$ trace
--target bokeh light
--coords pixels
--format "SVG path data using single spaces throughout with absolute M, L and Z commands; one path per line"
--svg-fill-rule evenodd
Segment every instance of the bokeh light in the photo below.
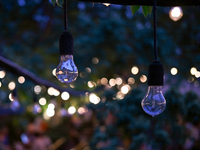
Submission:
M 98 64 L 99 63 L 99 59 L 95 57 L 92 59 L 93 64 Z
M 172 75 L 176 75 L 178 72 L 177 68 L 173 67 L 173 69 L 172 67 L 170 71 Z
M 83 114 L 87 112 L 89 110 L 85 109 L 87 108 L 81 107 L 79 108 L 78 109 L 78 113 L 82 115 Z
M 194 67 L 193 66 L 190 70 L 190 73 L 193 75 L 195 75 L 197 71 L 198 70 Z
M 41 86 L 37 85 L 34 87 L 34 91 L 36 94 L 40 94 L 41 90 L 42 90 Z
M 140 81 L 143 83 L 147 81 L 147 77 L 144 75 L 143 74 L 140 78 Z
M 52 70 L 52 72 L 53 76 L 56 76 L 56 68 Z
M 18 79 L 18 81 L 21 85 L 22 84 L 25 82 L 25 78 L 22 76 L 21 75 Z
M 198 70 L 195 74 L 195 77 L 198 78 L 200 77 L 200 72 Z
M 43 106 L 46 105 L 46 101 L 47 102 L 45 98 L 43 97 L 39 99 L 39 104 Z
M 1 72 L 0 70 L 0 77 L 1 79 L 5 77 L 6 73 L 6 72 L 2 70 Z
M 116 84 L 116 80 L 112 78 L 109 80 L 110 87 L 111 86 L 115 86 Z
M 100 98 L 96 95 L 93 93 L 92 92 L 89 96 L 89 101 L 94 104 L 98 104 L 100 102 Z
M 65 91 L 65 93 L 64 91 L 61 95 L 61 98 L 64 100 L 68 100 L 70 98 L 70 94 L 69 93 Z
M 135 79 L 131 77 L 128 78 L 128 83 L 130 84 L 134 84 L 135 83 Z
M 115 80 L 117 85 L 121 85 L 123 82 L 123 80 L 119 77 L 117 77 L 116 80 Z
M 15 82 L 13 81 L 9 83 L 8 86 L 9 90 L 14 90 L 16 86 Z
M 53 109 L 47 108 L 46 113 L 47 116 L 49 117 L 53 117 L 55 114 L 55 110 Z
M 131 70 L 132 74 L 136 75 L 136 73 L 137 75 L 139 71 L 138 67 L 134 66 L 133 66 Z
M 106 85 L 108 82 L 107 78 L 102 78 L 100 82 L 101 82 L 102 85 Z
M 72 115 L 73 114 L 76 112 L 76 108 L 73 106 L 72 106 L 68 108 L 68 113 Z
M 183 13 L 181 7 L 172 7 L 169 13 L 170 18 L 174 21 L 177 21 L 181 19 L 183 15 Z
M 123 94 L 127 94 L 131 88 L 130 87 L 129 85 L 125 85 L 121 87 L 121 91 Z
M 106 7 L 110 6 L 110 3 L 103 3 L 103 5 L 108 6 Z

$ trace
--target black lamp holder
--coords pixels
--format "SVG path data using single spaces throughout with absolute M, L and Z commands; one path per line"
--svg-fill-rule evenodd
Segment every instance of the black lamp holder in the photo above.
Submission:
M 64 31 L 61 35 L 59 41 L 59 47 L 60 55 L 73 55 L 73 39 L 72 35 L 68 32 L 67 15 L 67 0 L 64 0 L 64 5 L 63 3 L 64 11 Z
M 155 59 L 150 65 L 148 71 L 148 85 L 151 86 L 161 86 L 163 85 L 164 75 L 164 70 L 163 66 L 158 60 L 157 42 L 157 13 L 156 15 L 157 7 L 157 2 L 158 1 L 154 0 L 153 10 L 154 26 L 154 53 Z

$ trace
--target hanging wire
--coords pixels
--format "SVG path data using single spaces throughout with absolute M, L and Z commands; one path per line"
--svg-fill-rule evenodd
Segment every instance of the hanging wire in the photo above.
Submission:
M 154 54 L 156 62 L 158 59 L 157 42 L 157 11 L 156 13 L 157 9 L 157 2 L 158 1 L 154 0 L 153 11 L 154 25 Z
M 67 13 L 67 0 L 64 0 L 64 5 L 63 3 L 64 7 L 64 30 L 67 31 L 68 30 L 68 26 Z

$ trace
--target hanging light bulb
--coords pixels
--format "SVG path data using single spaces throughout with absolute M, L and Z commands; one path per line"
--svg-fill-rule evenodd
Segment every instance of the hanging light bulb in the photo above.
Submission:
M 67 3 L 66 0 L 64 2 L 64 17 L 65 23 L 64 25 L 65 29 L 61 36 L 60 37 L 59 44 L 61 59 L 60 57 L 60 62 L 57 68 L 56 69 L 56 76 L 60 82 L 68 84 L 71 83 L 75 81 L 78 75 L 78 70 L 73 60 L 73 38 L 71 34 L 67 31 L 67 12 L 66 8 Z
M 170 18 L 174 21 L 177 21 L 181 19 L 183 15 L 183 13 L 181 7 L 172 7 L 169 13 Z
M 152 62 L 149 67 L 148 72 L 148 85 L 149 85 L 147 93 L 142 100 L 141 105 L 144 111 L 148 114 L 154 117 L 154 116 L 158 115 L 163 112 L 166 106 L 166 101 L 163 95 L 161 90 L 163 85 L 164 73 L 164 69 L 162 64 L 158 61 L 157 42 L 157 33 L 156 10 L 156 0 L 154 0 L 153 12 L 154 24 L 154 49 L 155 61 Z
M 20 104 L 17 97 L 17 92 L 16 88 L 15 88 L 12 93 L 12 101 L 10 107 L 12 111 L 17 111 L 19 109 L 20 105 Z
M 163 78 L 164 74 L 164 70 L 162 64 L 158 61 L 154 61 L 154 62 L 150 64 L 148 72 L 148 85 L 149 85 L 147 93 L 142 100 L 141 104 L 144 111 L 148 114 L 154 117 L 154 116 L 158 115 L 163 112 L 166 106 L 166 101 L 162 93 Z

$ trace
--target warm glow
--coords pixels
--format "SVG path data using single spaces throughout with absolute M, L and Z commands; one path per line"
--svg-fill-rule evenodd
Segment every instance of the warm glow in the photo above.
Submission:
M 38 94 L 41 92 L 41 86 L 37 85 L 34 87 L 34 91 L 37 95 Z
M 61 98 L 64 100 L 68 100 L 70 97 L 69 93 L 65 91 L 65 93 L 64 91 L 61 95 Z
M 49 117 L 53 117 L 55 114 L 55 110 L 53 109 L 47 108 L 46 113 L 47 116 Z
M 45 98 L 43 97 L 39 99 L 39 104 L 43 106 L 44 105 L 46 105 L 46 101 L 47 102 Z
M 138 67 L 134 66 L 133 66 L 131 70 L 132 74 L 136 75 L 136 73 L 137 75 L 139 71 Z
M 72 106 L 68 108 L 68 113 L 70 114 L 74 114 L 76 112 L 76 108 L 73 106 Z
M 53 87 L 49 87 L 47 91 L 50 96 L 54 95 L 54 88 Z
M 55 96 L 59 96 L 60 95 L 60 91 L 59 91 L 56 89 L 54 89 L 53 94 Z
M 124 98 L 124 94 L 120 91 L 116 94 L 116 98 L 121 100 L 122 99 Z
M 197 71 L 198 70 L 194 67 L 193 66 L 190 70 L 190 73 L 193 75 L 195 75 Z
M 117 79 L 116 77 L 116 81 L 115 79 L 117 85 L 121 85 L 123 81 L 119 76 Z
M 0 81 L 0 86 L 1 88 L 2 84 Z
M 116 82 L 116 80 L 112 78 L 109 80 L 110 87 L 111 86 L 115 86 Z
M 0 77 L 1 79 L 5 77 L 6 73 L 5 71 L 0 71 Z
M 170 18 L 174 21 L 177 21 L 181 19 L 183 15 L 183 13 L 181 7 L 172 7 L 172 8 L 169 13 Z
M 90 102 L 94 104 L 98 104 L 100 102 L 100 98 L 93 93 L 92 92 L 89 96 L 89 98 Z
M 127 94 L 131 88 L 130 87 L 129 85 L 125 85 L 121 87 L 121 91 L 123 94 Z
M 147 81 L 147 77 L 144 75 L 143 74 L 140 78 L 140 81 L 143 83 Z
M 102 4 L 108 7 L 110 4 L 111 3 L 104 3 Z
M 11 92 L 9 95 L 10 102 L 11 101 L 13 101 L 14 100 Z
M 9 90 L 14 90 L 16 86 L 15 81 L 14 83 L 13 81 L 9 83 L 8 86 Z
M 53 76 L 56 76 L 56 68 L 52 70 L 52 72 Z
M 49 103 L 51 104 L 48 104 L 48 109 L 55 109 L 55 105 L 53 103 Z
M 107 78 L 102 78 L 101 80 L 101 84 L 104 85 L 106 85 L 108 82 Z
M 21 75 L 18 79 L 18 81 L 21 85 L 22 84 L 25 82 L 25 78 L 22 76 Z
M 88 67 L 86 68 L 85 69 L 87 73 L 91 73 L 91 69 Z
M 93 88 L 95 85 L 95 83 L 91 81 L 88 81 L 87 84 L 89 88 Z
M 85 108 L 84 107 L 80 107 L 79 109 L 78 107 L 78 112 L 79 114 L 83 114 L 87 112 L 88 110 Z
M 171 68 L 171 71 L 170 71 L 172 75 L 176 75 L 178 72 L 177 68 Z
M 128 83 L 130 84 L 134 84 L 135 83 L 135 79 L 131 77 L 129 78 L 128 79 Z
M 198 70 L 195 74 L 195 77 L 198 78 L 200 77 L 200 72 Z
M 98 64 L 99 63 L 99 59 L 95 57 L 92 59 L 93 64 Z

